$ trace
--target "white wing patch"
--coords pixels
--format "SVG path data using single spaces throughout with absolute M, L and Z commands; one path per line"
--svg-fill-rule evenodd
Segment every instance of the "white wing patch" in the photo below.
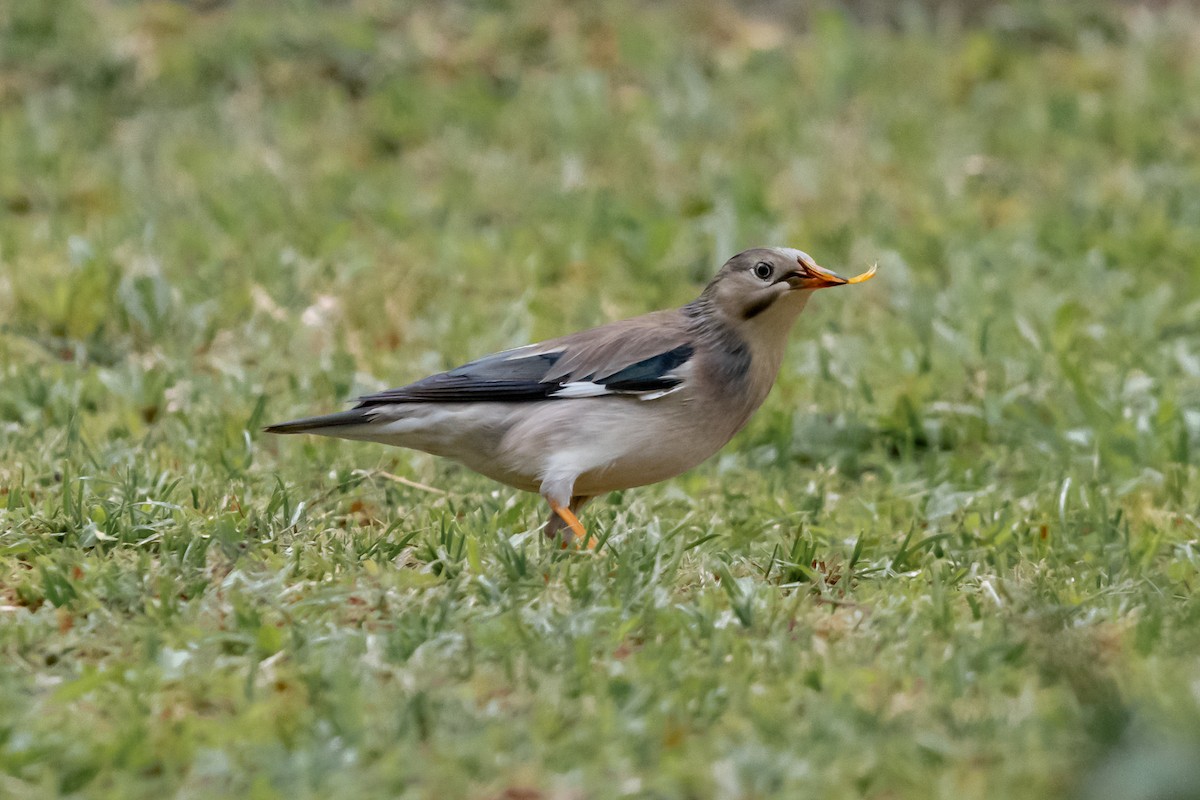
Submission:
M 577 398 L 606 396 L 604 395 L 615 394 L 604 385 L 588 381 L 577 381 L 564 383 L 561 388 L 549 395 L 554 398 Z
M 626 391 L 620 392 L 614 391 L 603 385 L 587 381 L 577 381 L 563 384 L 561 388 L 550 395 L 551 398 L 581 398 L 614 395 L 637 396 L 640 400 L 647 401 L 655 400 L 671 394 L 684 388 L 685 384 L 681 383 L 668 389 L 646 392 Z
M 678 384 L 669 388 L 656 391 L 642 393 L 638 395 L 639 399 L 646 401 L 656 400 L 681 390 L 689 385 L 689 381 L 694 371 L 693 361 L 689 360 L 675 369 L 667 373 L 664 377 L 679 380 Z

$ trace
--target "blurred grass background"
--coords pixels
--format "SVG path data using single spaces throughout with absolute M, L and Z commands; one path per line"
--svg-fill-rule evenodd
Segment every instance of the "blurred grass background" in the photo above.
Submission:
M 11 2 L 0 8 L 0 797 L 565 797 L 1200 797 L 1200 480 L 1200 14 L 1193 5 L 1114 3 L 647 3 Z M 559 554 L 537 534 L 541 503 L 423 455 L 365 445 L 259 437 L 260 424 L 333 408 L 353 394 L 403 383 L 487 352 L 689 300 L 729 254 L 761 243 L 801 247 L 835 270 L 881 269 L 870 285 L 819 296 L 799 324 L 777 388 L 749 428 L 717 459 L 681 479 L 599 501 L 588 516 L 608 544 L 597 554 Z M 391 474 L 443 488 L 445 497 L 393 481 Z

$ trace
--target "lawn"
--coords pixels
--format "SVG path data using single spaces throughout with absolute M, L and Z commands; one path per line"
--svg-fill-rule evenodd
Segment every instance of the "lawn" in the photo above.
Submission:
M 0 3 L 0 798 L 183 798 L 1053 798 L 1162 800 L 1200 797 L 1200 178 L 1200 12 L 1189 6 L 1086 3 L 835 5 L 644 3 L 137 2 L 11 0 Z M 598 500 L 585 515 L 602 546 L 563 552 L 542 538 L 543 503 L 440 460 L 383 446 L 261 434 L 263 424 L 339 408 L 347 397 L 407 382 L 485 353 L 690 300 L 729 254 L 764 243 L 799 247 L 847 274 L 880 264 L 875 281 L 818 295 L 798 324 L 777 386 L 753 422 L 714 460 L 678 479 Z

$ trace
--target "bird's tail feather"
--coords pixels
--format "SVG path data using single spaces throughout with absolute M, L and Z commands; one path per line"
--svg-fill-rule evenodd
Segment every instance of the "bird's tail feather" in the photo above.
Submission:
M 371 418 L 366 409 L 352 409 L 346 411 L 295 420 L 266 426 L 263 430 L 267 433 L 284 434 L 321 433 L 328 435 L 339 435 L 328 429 L 336 429 L 367 424 L 371 422 Z

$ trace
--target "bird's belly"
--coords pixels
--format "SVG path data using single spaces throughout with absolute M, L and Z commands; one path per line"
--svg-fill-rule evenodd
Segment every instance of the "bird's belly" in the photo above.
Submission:
M 511 464 L 539 464 L 538 477 L 541 491 L 553 493 L 554 486 L 561 486 L 575 495 L 596 495 L 658 482 L 685 472 L 716 453 L 744 423 L 744 416 L 725 414 L 697 417 L 697 410 L 685 402 L 670 402 L 670 398 L 648 401 L 630 397 L 548 403 L 540 412 L 514 426 L 503 438 L 504 461 Z
M 341 435 L 421 450 L 454 460 L 494 480 L 522 490 L 554 494 L 597 495 L 666 480 L 690 469 L 716 453 L 744 423 L 748 414 L 725 408 L 696 408 L 682 398 L 668 397 L 646 402 L 634 397 L 604 397 L 530 403 L 409 404 L 391 409 L 363 431 L 344 431 Z
M 602 466 L 583 471 L 575 481 L 573 491 L 577 495 L 591 496 L 656 483 L 676 476 L 700 464 L 719 449 L 719 445 L 702 451 L 691 449 L 685 454 L 664 452 L 653 449 L 624 454 Z

